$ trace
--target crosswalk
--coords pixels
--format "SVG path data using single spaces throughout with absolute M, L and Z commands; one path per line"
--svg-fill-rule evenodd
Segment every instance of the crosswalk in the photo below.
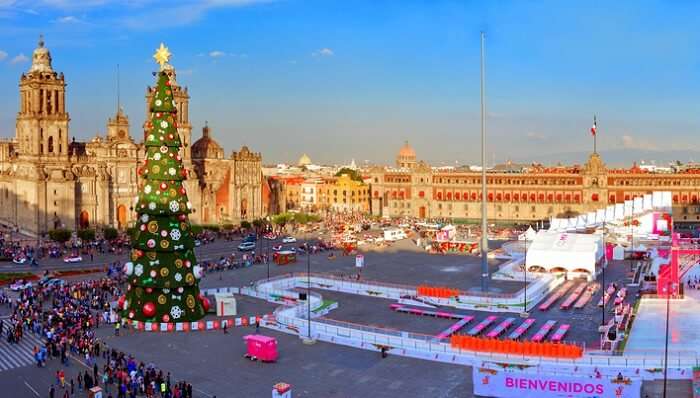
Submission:
M 12 344 L 8 343 L 4 335 L 0 340 L 0 372 L 30 365 L 35 364 L 33 353 L 33 347 L 42 347 L 44 343 L 37 337 L 30 332 L 25 332 L 21 341 L 19 344 Z

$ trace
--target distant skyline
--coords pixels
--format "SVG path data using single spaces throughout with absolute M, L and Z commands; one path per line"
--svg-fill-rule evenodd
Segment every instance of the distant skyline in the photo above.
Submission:
M 261 152 L 265 163 L 294 162 L 305 152 L 317 163 L 391 163 L 405 139 L 415 148 L 418 158 L 436 165 L 479 162 L 479 31 L 487 32 L 488 161 L 557 159 L 578 163 L 578 156 L 593 150 L 589 131 L 594 113 L 598 119 L 600 152 L 621 158 L 603 160 L 613 165 L 637 159 L 667 161 L 683 155 L 700 161 L 699 152 L 700 30 L 697 26 L 698 2 L 624 1 L 612 3 L 569 2 L 365 1 L 340 2 L 287 0 L 176 0 L 168 2 L 149 0 L 0 0 L 0 136 L 13 138 L 20 76 L 27 69 L 40 32 L 53 56 L 54 69 L 66 74 L 70 135 L 81 141 L 105 133 L 107 120 L 116 111 L 116 64 L 121 69 L 121 102 L 130 119 L 132 136 L 140 142 L 145 114 L 144 95 L 157 67 L 150 56 L 161 41 L 171 49 L 179 83 L 189 87 L 193 140 L 199 139 L 205 119 L 228 154 L 244 145 Z

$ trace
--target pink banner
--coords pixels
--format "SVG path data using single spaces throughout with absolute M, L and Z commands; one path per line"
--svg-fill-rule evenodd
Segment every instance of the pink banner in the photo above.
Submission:
M 639 398 L 641 390 L 641 380 L 621 379 L 577 377 L 502 371 L 473 367 L 473 375 L 474 395 L 503 398 L 589 398 L 600 397 L 623 398 Z

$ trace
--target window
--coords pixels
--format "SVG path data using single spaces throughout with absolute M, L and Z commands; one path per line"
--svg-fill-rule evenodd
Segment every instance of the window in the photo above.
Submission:
M 54 149 L 53 136 L 50 136 L 48 140 L 48 153 L 53 153 L 54 151 Z

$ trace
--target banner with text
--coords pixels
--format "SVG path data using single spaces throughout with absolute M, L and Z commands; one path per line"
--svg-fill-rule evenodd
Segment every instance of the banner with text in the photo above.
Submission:
M 513 372 L 506 372 L 490 369 L 473 367 L 473 382 L 475 395 L 502 398 L 598 398 L 606 397 L 615 398 L 639 398 L 641 390 L 641 380 L 606 378 L 587 378 L 540 374 L 533 374 Z

